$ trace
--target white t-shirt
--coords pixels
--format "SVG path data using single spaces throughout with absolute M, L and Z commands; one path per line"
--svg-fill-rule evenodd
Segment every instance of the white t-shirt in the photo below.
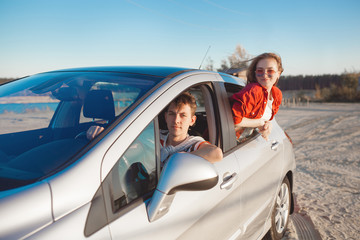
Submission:
M 273 98 L 272 100 L 268 100 L 267 105 L 265 108 L 264 115 L 263 113 L 262 119 L 266 121 L 270 120 L 272 115 L 272 110 Z
M 188 146 L 184 149 L 181 151 L 188 152 L 198 150 L 198 149 L 202 143 L 206 143 L 207 141 L 201 137 L 199 136 L 191 136 L 187 135 L 187 138 L 180 144 L 184 144 L 189 143 L 190 146 Z M 167 130 L 160 130 L 160 139 L 161 147 L 167 146 L 166 145 L 166 143 L 169 133 Z M 191 142 L 194 142 L 192 145 Z
M 161 159 L 162 162 L 169 158 L 168 157 L 177 152 L 191 152 L 199 149 L 200 145 L 204 143 L 208 143 L 206 140 L 199 136 L 191 136 L 187 135 L 187 137 L 183 142 L 176 146 L 166 146 L 166 143 L 169 133 L 167 130 L 160 130 L 160 141 L 162 154 Z M 163 149 L 167 149 L 164 154 L 163 153 Z

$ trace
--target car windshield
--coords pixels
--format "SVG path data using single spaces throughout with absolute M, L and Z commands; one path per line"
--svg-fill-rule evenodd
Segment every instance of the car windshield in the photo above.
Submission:
M 107 72 L 50 72 L 36 75 L 17 80 L 0 86 L 0 191 L 25 185 L 36 181 L 56 171 L 67 164 L 73 156 L 81 150 L 89 141 L 85 135 L 90 126 L 96 125 L 106 128 L 116 119 L 127 114 L 128 110 L 163 78 L 153 76 Z

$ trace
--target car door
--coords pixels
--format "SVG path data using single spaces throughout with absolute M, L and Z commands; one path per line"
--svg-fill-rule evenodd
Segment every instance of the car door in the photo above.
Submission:
M 281 146 L 277 145 L 276 140 L 272 140 L 266 141 L 259 135 L 240 146 L 238 151 L 235 152 L 237 158 L 240 166 L 241 186 L 241 208 L 243 235 L 244 238 L 257 237 L 263 232 L 266 219 L 270 216 L 270 214 L 276 192 L 281 180 L 280 178 L 283 166 L 281 159 L 282 155 Z
M 236 155 L 225 151 L 223 160 L 214 164 L 219 174 L 219 182 L 214 188 L 209 191 L 197 193 L 202 196 L 198 202 L 194 203 L 191 207 L 196 210 L 201 214 L 197 209 L 201 209 L 207 207 L 207 211 L 201 210 L 206 213 L 188 229 L 179 239 L 228 239 L 236 236 L 239 226 L 238 220 L 240 213 L 240 196 L 239 175 Z M 214 87 L 211 83 L 197 87 L 203 92 L 203 101 L 205 104 L 206 114 L 208 121 L 208 129 L 210 132 L 210 140 L 213 144 L 217 140 L 219 144 L 224 145 L 223 130 L 228 127 L 227 122 L 222 121 L 220 117 L 219 110 L 222 106 L 220 101 L 217 100 Z M 212 139 L 212 134 L 217 137 Z M 189 195 L 192 193 L 185 193 L 184 194 Z M 202 123 L 204 126 L 206 123 Z
M 210 141 L 219 145 L 222 141 L 218 129 L 222 128 L 217 118 L 218 110 L 217 102 L 213 96 L 211 80 L 218 81 L 214 75 L 204 75 L 188 76 L 180 80 L 152 99 L 156 99 L 147 105 L 143 103 L 140 107 L 146 105 L 145 109 L 129 125 L 108 151 L 104 158 L 102 170 L 104 177 L 103 191 L 108 225 L 113 239 L 146 239 L 150 238 L 159 239 L 224 239 L 232 237 L 239 228 L 240 205 L 239 204 L 240 198 L 239 171 L 237 159 L 234 153 L 225 155 L 223 160 L 214 164 L 219 176 L 219 180 L 216 186 L 208 190 L 202 191 L 187 191 L 177 192 L 168 213 L 156 221 L 150 222 L 147 215 L 146 205 L 151 198 L 152 191 L 157 181 L 157 175 L 150 177 L 154 173 L 159 173 L 159 142 L 157 116 L 176 95 L 185 90 L 195 86 L 204 93 L 206 113 Z M 145 184 L 140 186 L 141 191 L 134 190 L 132 197 L 128 197 L 126 186 L 119 181 L 114 184 L 116 178 L 126 179 L 124 170 L 118 170 L 122 164 L 118 162 L 128 160 L 127 167 L 142 159 L 151 167 L 147 167 L 145 163 L 134 167 L 137 176 L 142 176 L 147 180 Z M 193 83 L 204 82 L 204 77 L 208 83 L 199 84 Z M 137 160 L 129 160 L 132 155 Z M 105 175 L 109 169 L 110 174 Z
M 241 207 L 241 216 L 240 220 L 241 226 L 241 239 L 256 239 L 264 230 L 264 225 L 266 220 L 269 216 L 278 187 L 282 181 L 281 176 L 283 165 L 283 148 L 282 137 L 278 134 L 274 128 L 267 141 L 254 129 L 252 133 L 239 141 L 237 141 L 237 145 L 234 150 L 235 155 L 239 164 L 240 171 L 241 197 L 240 203 Z M 225 87 L 229 97 L 235 88 L 231 84 L 225 83 Z M 229 102 L 225 107 L 230 109 Z

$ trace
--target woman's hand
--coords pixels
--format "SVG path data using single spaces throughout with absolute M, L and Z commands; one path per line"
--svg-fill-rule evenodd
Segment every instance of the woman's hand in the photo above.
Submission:
M 272 123 L 269 121 L 265 121 L 264 125 L 263 126 L 258 128 L 259 129 L 259 133 L 261 134 L 264 139 L 268 141 L 268 136 L 270 135 L 272 128 Z

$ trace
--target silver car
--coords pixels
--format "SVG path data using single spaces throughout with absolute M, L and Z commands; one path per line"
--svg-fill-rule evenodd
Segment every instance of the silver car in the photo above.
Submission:
M 279 239 L 283 235 L 293 208 L 293 174 L 295 163 L 291 141 L 274 119 L 272 132 L 267 142 L 254 128 L 237 139 L 234 128 L 229 96 L 243 88 L 246 81 L 226 74 L 201 70 L 166 67 L 93 67 L 46 72 L 0 85 L 0 239 L 223 239 L 260 239 L 264 237 Z M 189 91 L 197 98 L 197 123 L 189 130 L 191 135 L 199 135 L 221 148 L 224 154 L 223 160 L 214 164 L 190 153 L 178 153 L 173 155 L 162 169 L 160 165 L 159 129 L 166 129 L 162 112 L 170 102 L 183 91 Z M 100 126 L 106 129 L 89 141 L 86 134 L 90 126 Z

